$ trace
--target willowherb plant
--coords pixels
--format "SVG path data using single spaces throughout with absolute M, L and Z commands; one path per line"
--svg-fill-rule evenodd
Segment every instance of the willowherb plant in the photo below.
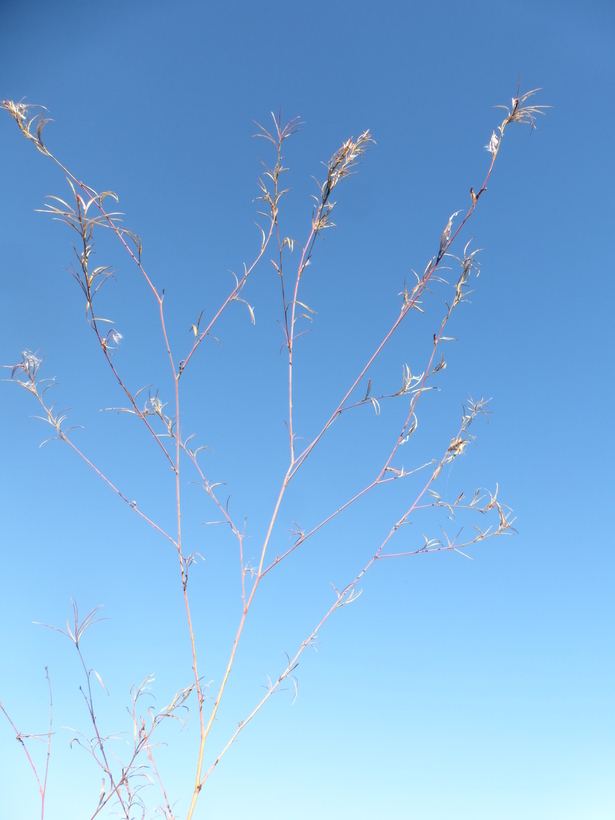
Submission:
M 74 602 L 72 623 L 58 630 L 74 644 L 83 670 L 83 692 L 91 733 L 75 733 L 72 743 L 84 748 L 102 775 L 102 787 L 83 816 L 94 818 L 111 809 L 121 818 L 145 817 L 153 805 L 169 820 L 179 820 L 157 761 L 157 729 L 168 720 L 185 721 L 189 704 L 198 714 L 199 745 L 194 760 L 194 782 L 182 817 L 192 818 L 204 785 L 236 739 L 284 682 L 297 683 L 294 674 L 303 652 L 315 643 L 322 625 L 340 608 L 357 600 L 360 580 L 377 561 L 440 551 L 464 553 L 472 545 L 513 532 L 511 511 L 498 500 L 498 490 L 445 500 L 435 487 L 443 467 L 462 455 L 473 438 L 470 428 L 478 416 L 489 414 L 487 400 L 467 401 L 459 427 L 439 456 L 409 469 L 399 466 L 399 452 L 418 428 L 418 406 L 432 376 L 447 367 L 442 347 L 453 338 L 444 334 L 454 310 L 465 301 L 473 275 L 479 275 L 478 249 L 470 250 L 470 241 L 456 255 L 452 249 L 487 188 L 508 124 L 528 124 L 532 129 L 546 106 L 527 104 L 538 89 L 520 95 L 518 90 L 501 124 L 494 130 L 487 146 L 491 158 L 482 186 L 470 189 L 470 202 L 461 219 L 457 211 L 448 220 L 426 266 L 411 287 L 403 283 L 401 307 L 389 329 L 339 398 L 332 400 L 330 413 L 314 437 L 301 445 L 295 429 L 295 347 L 301 335 L 299 320 L 312 317 L 313 311 L 300 297 L 301 282 L 315 251 L 318 235 L 331 227 L 337 187 L 354 172 L 373 140 L 369 131 L 346 141 L 326 165 L 326 178 L 320 183 L 303 244 L 284 235 L 281 225 L 283 154 L 284 143 L 300 129 L 298 118 L 285 125 L 275 115 L 271 132 L 259 124 L 257 135 L 273 145 L 274 163 L 265 167 L 259 182 L 261 210 L 260 241 L 254 260 L 235 281 L 228 294 L 208 319 L 204 310 L 190 328 L 191 343 L 179 356 L 170 346 L 165 315 L 164 295 L 143 266 L 141 237 L 124 226 L 118 212 L 107 210 L 107 201 L 118 202 L 113 191 L 98 193 L 70 172 L 43 143 L 43 132 L 48 120 L 42 107 L 4 100 L 3 108 L 14 118 L 23 136 L 64 171 L 69 183 L 69 198 L 50 197 L 44 210 L 74 230 L 73 261 L 69 270 L 83 295 L 86 317 L 109 369 L 125 397 L 125 406 L 106 408 L 130 414 L 147 429 L 150 440 L 174 475 L 176 525 L 172 532 L 157 523 L 155 514 L 144 512 L 103 473 L 74 442 L 65 411 L 56 409 L 47 395 L 55 379 L 40 377 L 44 358 L 27 350 L 10 370 L 10 380 L 29 391 L 40 406 L 39 417 L 52 428 L 52 437 L 68 445 L 133 512 L 165 538 L 175 552 L 191 651 L 185 670 L 191 676 L 163 709 L 142 706 L 152 678 L 132 688 L 129 710 L 134 737 L 127 757 L 120 759 L 109 748 L 114 735 L 104 734 L 95 711 L 91 676 L 101 677 L 85 663 L 81 645 L 85 631 L 98 620 L 98 607 L 82 619 Z M 194 435 L 184 436 L 180 423 L 183 380 L 192 359 L 232 302 L 244 302 L 254 323 L 254 310 L 243 295 L 252 272 L 271 248 L 275 251 L 272 263 L 279 279 L 282 299 L 281 318 L 287 369 L 287 402 L 288 462 L 254 564 L 245 557 L 246 526 L 232 515 L 217 486 L 206 476 L 198 455 L 205 448 L 192 446 Z M 231 669 L 243 637 L 245 625 L 264 578 L 311 537 L 377 487 L 421 473 L 425 475 L 421 490 L 373 550 L 370 560 L 350 571 L 347 585 L 336 591 L 332 602 L 280 672 L 220 749 L 209 751 L 210 734 L 227 689 Z M 282 523 L 280 509 L 292 480 L 340 415 L 370 405 L 378 416 L 383 402 L 404 402 L 404 423 L 394 433 L 373 479 L 309 530 L 293 523 L 291 546 L 272 557 L 272 540 Z M 190 570 L 199 554 L 183 538 L 181 491 L 186 472 L 200 483 L 236 541 L 240 567 L 241 601 L 234 639 L 213 695 L 207 695 L 195 635 L 205 627 L 192 616 Z M 110 265 L 95 266 L 93 259 L 94 237 L 103 229 L 115 235 L 139 271 L 158 316 L 174 390 L 168 404 L 155 392 L 132 388 L 120 372 L 113 355 L 123 337 L 111 320 L 98 314 L 100 289 L 115 275 Z M 401 387 L 373 396 L 370 370 L 399 326 L 417 309 L 435 282 L 440 282 L 445 260 L 456 262 L 460 269 L 442 318 L 434 328 L 423 371 L 416 373 L 403 364 Z M 457 513 L 493 517 L 492 523 L 482 528 L 475 525 L 471 537 L 445 531 L 406 548 L 394 548 L 393 537 L 418 511 L 441 510 L 452 520 Z M 41 736 L 21 733 L 4 706 L 0 704 L 36 778 L 44 818 L 52 735 L 53 710 L 48 731 Z M 47 750 L 43 767 L 36 764 L 27 744 L 34 738 L 44 740 Z M 295 247 L 300 252 L 298 263 L 290 267 Z

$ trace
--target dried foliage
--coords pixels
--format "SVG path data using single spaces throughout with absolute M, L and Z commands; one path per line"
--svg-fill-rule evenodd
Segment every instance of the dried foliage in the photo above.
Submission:
M 297 118 L 285 125 L 275 115 L 271 132 L 259 125 L 257 135 L 273 145 L 274 161 L 258 181 L 261 209 L 260 242 L 253 261 L 234 282 L 227 297 L 207 321 L 203 310 L 190 328 L 191 344 L 181 359 L 169 347 L 163 297 L 143 266 L 141 237 L 123 226 L 119 212 L 107 210 L 107 200 L 118 202 L 111 190 L 99 194 L 72 174 L 43 144 L 43 130 L 49 121 L 43 107 L 4 100 L 3 108 L 14 118 L 23 136 L 67 174 L 70 193 L 68 201 L 52 195 L 43 209 L 76 233 L 70 272 L 83 297 L 86 317 L 111 373 L 126 397 L 126 406 L 107 408 L 132 415 L 146 430 L 174 477 L 177 520 L 172 534 L 156 523 L 154 514 L 143 513 L 74 443 L 65 410 L 58 410 L 47 394 L 56 381 L 40 377 L 44 357 L 26 350 L 10 369 L 10 380 L 30 392 L 41 407 L 39 418 L 54 429 L 52 437 L 68 445 L 139 517 L 167 539 L 176 554 L 191 652 L 187 667 L 193 676 L 164 708 L 157 710 L 147 704 L 152 677 L 132 689 L 129 711 L 133 727 L 133 741 L 127 756 L 120 758 L 113 749 L 114 734 L 103 733 L 96 715 L 93 679 L 104 687 L 101 676 L 87 665 L 82 652 L 83 634 L 98 621 L 99 607 L 81 619 L 76 603 L 65 630 L 50 626 L 73 642 L 83 673 L 82 691 L 91 734 L 74 731 L 71 744 L 83 748 L 103 775 L 101 790 L 83 816 L 94 818 L 111 808 L 124 819 L 149 816 L 152 805 L 168 820 L 178 820 L 157 761 L 157 732 L 162 723 L 187 720 L 190 706 L 196 713 L 200 742 L 194 765 L 194 782 L 184 817 L 191 819 L 205 783 L 236 740 L 273 694 L 289 681 L 296 695 L 296 669 L 304 650 L 315 645 L 322 626 L 336 610 L 357 600 L 361 579 L 377 561 L 440 551 L 454 551 L 468 557 L 467 550 L 486 540 L 514 532 L 510 510 L 498 500 L 498 492 L 476 490 L 468 500 L 463 492 L 453 501 L 444 500 L 435 486 L 444 467 L 465 453 L 474 436 L 469 431 L 476 418 L 489 414 L 487 400 L 469 401 L 463 408 L 460 428 L 441 452 L 426 463 L 406 469 L 399 463 L 400 450 L 418 430 L 420 398 L 434 386 L 427 381 L 447 367 L 441 345 L 455 340 L 444 332 L 455 309 L 467 300 L 471 281 L 479 272 L 478 249 L 470 250 L 470 241 L 458 256 L 451 251 L 485 191 L 509 123 L 528 124 L 532 130 L 545 107 L 526 104 L 538 89 L 516 96 L 489 140 L 490 165 L 478 193 L 470 187 L 470 202 L 462 218 L 455 212 L 447 221 L 433 255 L 411 288 L 403 282 L 401 307 L 388 332 L 350 383 L 315 437 L 299 447 L 295 429 L 295 345 L 303 333 L 298 330 L 300 319 L 310 319 L 314 311 L 299 298 L 301 282 L 322 232 L 332 227 L 333 193 L 355 170 L 373 141 L 369 131 L 347 140 L 326 164 L 326 178 L 319 185 L 305 243 L 285 236 L 280 226 L 281 202 L 287 191 L 282 186 L 284 143 L 300 129 Z M 274 252 L 271 260 L 280 280 L 288 389 L 288 461 L 255 566 L 245 557 L 246 526 L 232 515 L 216 484 L 206 476 L 198 455 L 206 448 L 192 446 L 193 435 L 184 438 L 179 422 L 181 407 L 180 383 L 194 355 L 232 302 L 246 304 L 252 323 L 255 312 L 243 295 L 249 276 L 271 247 Z M 426 475 L 422 489 L 374 549 L 371 559 L 355 569 L 345 587 L 336 590 L 331 604 L 276 677 L 269 679 L 266 691 L 220 749 L 209 751 L 208 742 L 255 597 L 265 576 L 326 525 L 378 486 L 422 472 Z M 405 422 L 393 435 L 378 472 L 368 484 L 308 531 L 293 522 L 294 543 L 283 553 L 271 556 L 271 540 L 289 484 L 340 415 L 368 405 L 379 415 L 383 401 L 404 403 Z M 181 489 L 186 469 L 187 464 L 216 509 L 217 523 L 227 524 L 236 542 L 239 560 L 242 604 L 226 667 L 211 698 L 200 674 L 195 636 L 201 626 L 192 619 L 189 570 L 200 555 L 189 551 L 182 535 Z M 168 403 L 147 388 L 133 389 L 123 380 L 112 355 L 123 340 L 112 319 L 98 314 L 99 294 L 114 273 L 110 265 L 93 266 L 94 237 L 100 230 L 112 231 L 136 265 L 158 315 L 175 392 Z M 421 304 L 435 282 L 444 283 L 440 275 L 445 260 L 456 262 L 461 268 L 440 322 L 431 336 L 423 370 L 415 373 L 403 363 L 401 386 L 373 394 L 370 370 L 411 310 L 422 312 Z M 426 510 L 443 510 L 452 523 L 459 514 L 490 518 L 494 522 L 464 535 L 464 529 L 408 539 L 395 551 L 392 542 L 398 531 Z M 50 684 L 50 725 L 46 734 L 30 735 L 20 732 L 2 703 L 0 707 L 24 751 L 39 788 L 44 819 L 53 718 Z M 42 740 L 47 747 L 43 768 L 35 763 L 28 747 L 32 740 Z

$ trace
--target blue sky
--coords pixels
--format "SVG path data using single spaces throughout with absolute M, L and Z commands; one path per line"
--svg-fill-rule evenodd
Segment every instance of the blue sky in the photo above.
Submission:
M 453 552 L 378 562 L 361 583 L 362 598 L 334 614 L 298 667 L 299 696 L 276 694 L 239 738 L 204 788 L 196 818 L 411 818 L 415 820 L 605 819 L 615 816 L 612 494 L 613 345 L 612 158 L 615 11 L 609 2 L 290 2 L 5 2 L 0 6 L 0 97 L 45 104 L 54 120 L 45 131 L 48 146 L 76 176 L 97 190 L 115 190 L 127 225 L 142 236 L 144 265 L 164 296 L 170 339 L 178 361 L 189 351 L 191 323 L 214 314 L 238 272 L 259 252 L 257 178 L 272 155 L 252 121 L 270 126 L 272 110 L 305 123 L 285 145 L 287 195 L 280 216 L 283 233 L 302 243 L 309 234 L 314 180 L 341 143 L 369 128 L 375 140 L 355 175 L 336 188 L 335 228 L 318 242 L 300 294 L 317 315 L 296 348 L 296 424 L 299 435 L 314 436 L 399 313 L 403 284 L 430 261 L 450 213 L 468 207 L 490 164 L 486 145 L 521 77 L 521 91 L 543 87 L 535 102 L 553 106 L 535 130 L 510 125 L 487 189 L 455 252 L 474 236 L 483 268 L 469 300 L 452 314 L 445 369 L 418 404 L 419 429 L 399 453 L 406 470 L 442 454 L 455 434 L 467 396 L 492 398 L 490 418 L 472 426 L 478 442 L 444 469 L 435 487 L 447 499 L 499 484 L 501 500 L 513 508 L 519 534 L 472 547 L 472 562 Z M 110 691 L 95 690 L 98 715 L 107 733 L 131 730 L 125 711 L 132 686 L 154 673 L 152 692 L 161 708 L 191 676 L 176 555 L 60 442 L 38 447 L 47 436 L 31 396 L 6 383 L 0 388 L 1 504 L 0 699 L 22 732 L 43 732 L 48 718 L 45 667 L 49 666 L 54 698 L 54 734 L 46 812 L 48 820 L 90 817 L 98 799 L 101 777 L 84 752 L 68 747 L 75 730 L 89 733 L 77 656 L 69 641 L 31 622 L 63 625 L 75 597 L 83 614 L 102 603 L 107 620 L 85 634 L 83 651 Z M 0 363 L 13 365 L 25 349 L 45 354 L 44 375 L 57 378 L 57 407 L 69 407 L 75 442 L 147 515 L 172 528 L 174 484 L 159 452 L 132 417 L 99 411 L 122 400 L 85 318 L 83 298 L 64 268 L 72 261 L 69 230 L 36 212 L 48 194 L 69 194 L 62 172 L 24 140 L 6 112 L 0 120 L 2 175 L 0 251 Z M 247 558 L 257 555 L 288 461 L 286 381 L 279 282 L 268 253 L 242 294 L 255 307 L 254 327 L 244 305 L 233 304 L 196 356 L 182 381 L 182 428 L 213 449 L 201 461 L 249 535 Z M 264 693 L 265 674 L 275 678 L 332 603 L 332 589 L 352 581 L 421 486 L 410 479 L 380 488 L 299 550 L 261 582 L 207 753 L 208 764 Z M 385 402 L 379 418 L 366 406 L 341 417 L 289 489 L 272 540 L 271 554 L 287 549 L 293 520 L 309 529 L 358 491 L 382 465 L 408 411 L 408 398 Z M 241 609 L 237 548 L 226 528 L 202 526 L 217 513 L 186 469 L 183 514 L 185 542 L 206 559 L 192 570 L 191 588 L 202 675 L 217 690 Z M 169 401 L 172 389 L 153 298 L 117 240 L 107 234 L 96 241 L 97 260 L 118 269 L 100 299 L 124 337 L 113 361 L 134 390 L 151 383 Z M 374 395 L 399 389 L 404 362 L 418 373 L 425 367 L 448 293 L 438 286 L 421 315 L 411 312 L 372 372 Z M 20 819 L 41 816 L 35 781 L 6 721 L 0 723 L 0 788 L 5 815 Z M 157 758 L 178 818 L 187 815 L 198 732 L 194 707 L 186 730 L 168 729 Z M 438 535 L 443 518 L 421 513 L 394 543 L 404 550 Z

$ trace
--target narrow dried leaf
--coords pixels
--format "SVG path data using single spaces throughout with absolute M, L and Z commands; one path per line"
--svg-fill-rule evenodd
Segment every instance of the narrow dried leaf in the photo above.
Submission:
M 93 671 L 97 678 L 100 684 L 107 694 L 109 695 L 109 693 L 106 687 L 99 674 L 96 670 L 90 670 Z

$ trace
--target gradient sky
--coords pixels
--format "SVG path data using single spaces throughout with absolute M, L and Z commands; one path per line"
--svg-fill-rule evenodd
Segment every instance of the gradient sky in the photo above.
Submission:
M 376 141 L 355 176 L 336 190 L 335 230 L 318 243 L 302 297 L 316 312 L 311 332 L 297 343 L 297 424 L 301 435 L 313 436 L 398 314 L 402 285 L 434 255 L 449 214 L 469 205 L 469 188 L 480 186 L 491 158 L 484 147 L 516 89 L 544 88 L 535 102 L 553 106 L 534 131 L 511 125 L 487 190 L 456 251 L 474 236 L 483 269 L 469 302 L 453 314 L 446 367 L 419 406 L 419 428 L 402 453 L 406 470 L 441 454 L 456 431 L 466 397 L 492 397 L 490 422 L 476 421 L 477 444 L 443 471 L 436 488 L 448 499 L 499 483 L 500 499 L 513 508 L 519 534 L 470 549 L 472 562 L 453 552 L 381 562 L 363 579 L 361 600 L 334 615 L 298 668 L 299 696 L 278 694 L 245 731 L 208 783 L 195 817 L 312 820 L 396 818 L 423 820 L 606 820 L 615 817 L 613 461 L 613 186 L 615 11 L 608 0 L 520 0 L 514 2 L 247 2 L 37 2 L 0 3 L 0 97 L 45 104 L 54 120 L 45 133 L 50 148 L 84 183 L 117 192 L 127 225 L 143 237 L 145 267 L 164 294 L 172 344 L 181 359 L 198 315 L 211 316 L 230 288 L 231 276 L 258 251 L 256 181 L 271 153 L 252 133 L 276 111 L 305 123 L 285 148 L 289 193 L 282 209 L 283 232 L 302 242 L 309 232 L 314 176 L 343 141 L 370 128 Z M 68 448 L 47 438 L 31 396 L 7 383 L 0 386 L 0 699 L 25 734 L 45 731 L 48 710 L 44 667 L 50 667 L 55 724 L 46 820 L 84 820 L 96 807 L 101 777 L 84 752 L 68 746 L 75 729 L 89 734 L 76 653 L 68 640 L 32 622 L 63 625 L 75 597 L 83 614 L 102 603 L 107 620 L 88 631 L 82 649 L 111 692 L 94 691 L 104 732 L 126 731 L 130 687 L 154 673 L 153 693 L 160 708 L 190 679 L 190 663 L 175 556 Z M 0 364 L 15 364 L 24 349 L 45 353 L 44 375 L 57 378 L 57 407 L 69 407 L 76 443 L 143 510 L 171 527 L 174 490 L 162 460 L 133 417 L 99 412 L 122 401 L 88 326 L 78 288 L 63 269 L 71 260 L 69 230 L 36 212 L 47 195 L 69 193 L 63 174 L 23 139 L 7 113 L 0 117 Z M 255 327 L 243 305 L 233 305 L 186 375 L 183 428 L 214 449 L 202 458 L 208 477 L 228 484 L 232 512 L 246 524 L 255 556 L 287 465 L 285 378 L 278 275 L 265 259 L 243 293 L 255 309 Z M 307 544 L 262 583 L 211 743 L 209 762 L 262 695 L 266 674 L 274 679 L 332 601 L 332 588 L 352 579 L 411 501 L 412 479 L 382 488 Z M 364 484 L 381 464 L 408 408 L 406 397 L 386 404 L 379 419 L 366 407 L 348 414 L 330 431 L 284 505 L 271 552 L 286 549 L 293 520 L 312 527 Z M 203 675 L 215 692 L 240 613 L 237 548 L 225 529 L 203 526 L 216 512 L 186 472 L 184 521 L 187 541 L 206 560 L 194 569 L 192 591 Z M 105 235 L 97 245 L 98 259 L 119 271 L 102 298 L 124 338 L 114 360 L 133 389 L 153 383 L 165 400 L 172 397 L 153 300 L 118 243 Z M 405 361 L 415 373 L 424 369 L 446 292 L 439 287 L 422 317 L 412 312 L 373 372 L 374 394 L 398 390 Z M 0 815 L 19 820 L 40 816 L 36 783 L 6 721 L 0 722 Z M 185 731 L 168 730 L 158 758 L 178 818 L 185 818 L 198 734 L 194 712 Z M 397 538 L 399 548 L 417 547 L 443 520 L 423 513 Z

